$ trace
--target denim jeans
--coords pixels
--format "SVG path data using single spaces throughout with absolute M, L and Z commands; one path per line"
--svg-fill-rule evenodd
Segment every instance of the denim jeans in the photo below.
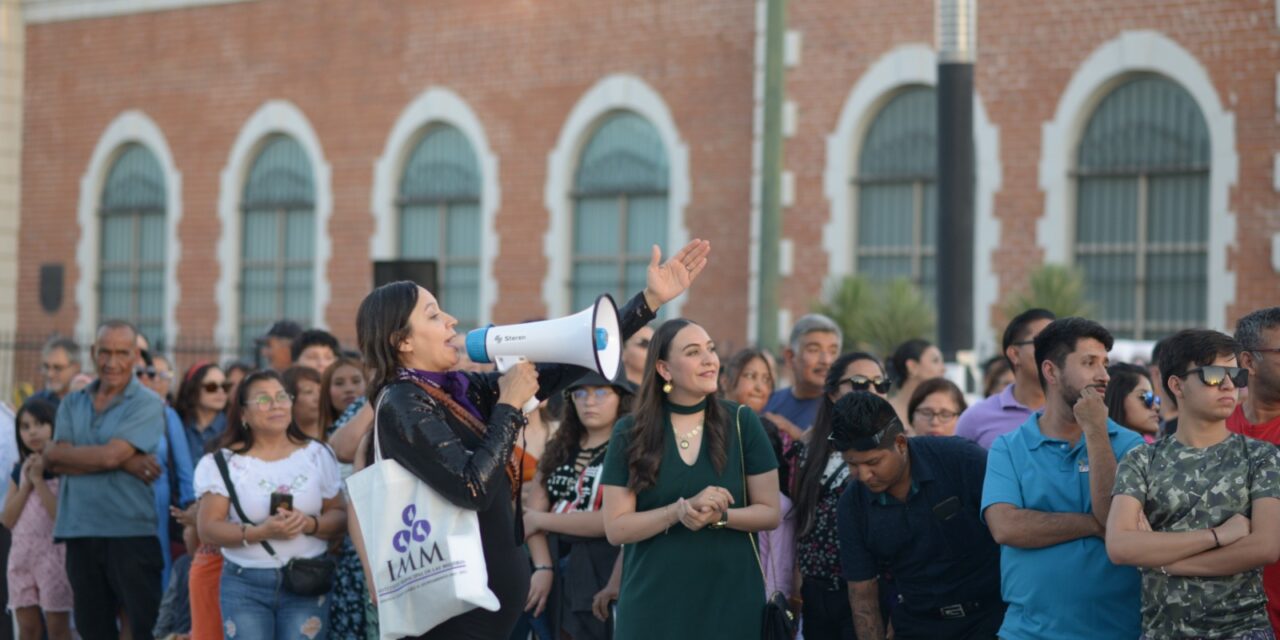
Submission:
M 268 640 L 325 640 L 328 631 L 329 595 L 306 597 L 293 594 L 283 587 L 281 569 L 244 568 L 228 560 L 224 562 L 220 585 L 220 593 L 224 635 L 225 639 Z

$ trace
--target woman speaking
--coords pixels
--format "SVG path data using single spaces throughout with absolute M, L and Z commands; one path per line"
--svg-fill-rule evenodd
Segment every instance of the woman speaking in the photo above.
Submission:
M 455 505 L 477 511 L 490 588 L 500 601 L 499 612 L 475 609 L 440 624 L 422 638 L 489 640 L 508 637 L 525 604 L 530 575 L 528 566 L 517 542 L 512 503 L 517 482 L 511 454 L 517 435 L 526 420 L 519 407 L 536 394 L 541 400 L 558 393 L 588 371 L 572 365 L 520 363 L 504 374 L 450 372 L 460 358 L 450 341 L 455 334 L 456 319 L 445 312 L 430 291 L 408 281 L 380 286 L 364 299 L 357 314 L 357 331 L 360 347 L 372 372 L 367 396 L 373 401 L 386 389 L 377 413 L 377 433 L 382 451 Z M 660 266 L 660 250 L 654 246 L 643 292 L 632 298 L 619 312 L 623 341 L 653 318 L 658 307 L 684 292 L 705 266 L 711 245 L 696 239 Z M 365 447 L 369 458 L 374 447 Z

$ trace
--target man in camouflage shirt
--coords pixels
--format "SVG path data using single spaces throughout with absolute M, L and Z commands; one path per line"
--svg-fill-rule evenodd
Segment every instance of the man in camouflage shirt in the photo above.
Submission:
M 1179 405 L 1180 424 L 1176 434 L 1130 452 L 1119 465 L 1106 535 L 1107 551 L 1113 562 L 1142 567 L 1143 638 L 1266 640 L 1274 638 L 1268 617 L 1260 569 L 1280 557 L 1280 454 L 1273 445 L 1228 432 L 1226 426 L 1248 374 L 1236 366 L 1236 345 L 1230 337 L 1212 330 L 1186 330 L 1167 339 L 1159 363 L 1169 397 Z

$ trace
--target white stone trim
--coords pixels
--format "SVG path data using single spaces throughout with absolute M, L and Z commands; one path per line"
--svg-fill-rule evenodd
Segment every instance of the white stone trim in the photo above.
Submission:
M 856 272 L 852 239 L 855 202 L 849 180 L 855 175 L 858 150 L 868 127 L 883 106 L 898 90 L 911 85 L 936 86 L 938 55 L 929 45 L 917 43 L 898 46 L 881 57 L 856 82 L 842 108 L 836 129 L 827 139 L 824 191 L 831 205 L 829 221 L 823 228 L 823 247 L 828 253 L 828 275 L 824 287 L 833 287 L 842 277 Z M 973 339 L 974 349 L 982 355 L 998 351 L 991 321 L 991 307 L 999 297 L 999 282 L 992 268 L 992 254 L 999 242 L 1001 224 L 994 214 L 994 197 L 1002 185 L 1002 167 L 999 152 L 999 129 L 991 122 L 979 96 L 974 93 L 974 139 L 976 162 Z
M 1237 182 L 1239 157 L 1236 148 L 1233 114 L 1225 109 L 1204 66 L 1190 53 L 1166 35 L 1153 31 L 1127 31 L 1098 48 L 1081 63 L 1060 98 L 1053 120 L 1042 125 L 1042 153 L 1039 166 L 1039 186 L 1045 193 L 1044 215 L 1037 224 L 1037 241 L 1048 263 L 1072 264 L 1073 258 L 1075 183 L 1070 175 L 1080 137 L 1097 104 L 1118 84 L 1135 71 L 1158 73 L 1177 83 L 1193 97 L 1204 116 L 1211 140 L 1211 160 L 1209 194 L 1208 282 L 1206 315 L 1208 327 L 1225 330 L 1228 308 L 1235 298 L 1236 274 L 1230 270 L 1226 252 L 1236 235 L 1236 219 L 1229 207 L 1230 189 Z
M 93 18 L 100 18 L 158 11 L 192 8 L 205 6 L 246 2 L 251 0 L 22 0 L 25 21 L 30 24 L 58 22 Z
M 303 112 L 290 101 L 272 100 L 260 107 L 245 123 L 232 146 L 227 163 L 220 175 L 218 210 L 221 227 L 217 250 L 221 271 L 215 290 L 218 312 L 214 338 L 228 357 L 239 348 L 239 285 L 241 258 L 241 201 L 248 172 L 269 135 L 278 133 L 290 135 L 307 154 L 313 173 L 316 192 L 315 206 L 316 242 L 313 277 L 315 285 L 311 323 L 320 329 L 326 326 L 325 312 L 332 292 L 326 271 L 332 251 L 329 224 L 332 208 L 331 168 L 325 157 L 318 136 Z
M 489 144 L 483 124 L 465 100 L 447 88 L 433 87 L 425 91 L 406 107 L 396 122 L 379 157 L 375 160 L 371 209 L 374 220 L 374 231 L 370 243 L 370 256 L 375 260 L 385 260 L 398 258 L 399 219 L 395 201 L 405 164 L 411 151 L 431 124 L 439 122 L 454 126 L 466 137 L 477 157 L 481 178 L 480 208 L 481 224 L 479 314 L 478 321 L 482 326 L 491 322 L 492 310 L 497 298 L 498 286 L 494 276 L 493 263 L 500 250 L 495 220 L 500 201 L 499 161 Z
M 122 113 L 109 124 L 97 142 L 87 168 L 81 179 L 77 218 L 80 233 L 76 254 L 79 277 L 76 284 L 75 297 L 79 312 L 75 332 L 78 340 L 93 336 L 98 321 L 99 303 L 97 290 L 101 237 L 99 209 L 106 179 L 123 146 L 132 142 L 146 147 L 158 160 L 165 182 L 166 204 L 165 220 L 166 238 L 164 281 L 164 308 L 163 313 L 164 343 L 171 347 L 175 344 L 179 331 L 176 318 L 176 310 L 181 292 L 176 270 L 182 256 L 182 247 L 177 229 L 182 217 L 182 176 L 175 164 L 166 138 L 153 120 L 141 111 L 130 110 Z
M 762 240 L 761 235 L 763 219 L 761 192 L 763 173 L 765 60 L 766 56 L 767 14 L 766 0 L 755 0 L 755 22 L 753 54 L 752 125 L 750 198 L 750 211 L 748 241 L 748 265 L 746 297 L 747 301 L 746 336 L 748 344 L 759 344 L 761 263 Z
M 550 215 L 548 230 L 544 238 L 544 252 L 549 268 L 541 286 L 549 317 L 558 317 L 575 310 L 568 309 L 571 254 L 571 224 L 572 208 L 570 195 L 574 173 L 582 150 L 601 118 L 615 111 L 626 110 L 644 117 L 657 131 L 664 145 L 670 171 L 668 194 L 669 213 L 667 242 L 663 250 L 665 259 L 689 241 L 689 232 L 686 226 L 685 211 L 690 195 L 691 187 L 688 149 L 665 102 L 659 94 L 639 77 L 629 74 L 614 74 L 601 79 L 580 98 L 566 120 L 553 150 L 548 154 L 548 174 L 544 195 L 544 203 Z M 666 304 L 669 317 L 679 317 L 687 293 Z

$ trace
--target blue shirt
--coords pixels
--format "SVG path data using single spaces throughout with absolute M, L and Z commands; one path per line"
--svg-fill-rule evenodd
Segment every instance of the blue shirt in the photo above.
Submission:
M 1102 538 L 1090 536 L 1035 550 L 1001 546 L 1002 597 L 1009 605 L 999 635 L 1002 640 L 1094 640 L 1100 638 L 1137 638 L 1141 633 L 1141 590 L 1137 569 L 1110 563 Z M 1002 502 L 1018 508 L 1060 513 L 1090 513 L 1092 508 L 1085 437 L 1081 436 L 1076 445 L 1043 436 L 1036 413 L 1019 428 L 996 439 L 989 451 L 981 510 Z M 1108 434 L 1117 460 L 1144 442 L 1140 436 L 1108 420 Z
M 155 536 L 157 528 L 155 493 L 152 486 L 122 470 L 64 476 L 60 485 L 58 515 L 54 529 L 55 539 L 84 538 L 105 538 Z M 114 439 L 124 440 L 141 452 L 155 454 L 165 426 L 164 403 L 157 395 L 132 378 L 124 390 L 100 413 L 94 409 L 94 396 L 101 384 L 97 379 L 84 389 L 68 395 L 61 403 L 56 416 L 54 440 L 77 446 L 102 446 Z
M 764 413 L 775 413 L 786 418 L 803 431 L 809 429 L 815 421 L 817 412 L 822 400 L 821 395 L 811 399 L 798 399 L 793 394 L 793 388 L 785 388 L 774 392 L 771 396 L 764 409 Z
M 211 443 L 219 438 L 225 430 L 227 425 L 225 413 L 219 411 L 207 427 L 202 431 L 196 428 L 194 416 L 189 420 L 183 422 L 183 428 L 186 434 L 183 441 L 188 447 L 189 458 L 194 465 L 202 458 L 205 453 L 211 452 L 216 448 Z
M 996 603 L 1000 597 L 999 550 L 979 514 L 986 463 L 986 451 L 965 439 L 950 437 L 911 438 L 908 442 L 911 488 L 904 503 L 886 493 L 874 494 L 856 480 L 844 491 L 837 510 L 838 534 L 843 575 L 850 583 L 868 580 L 887 570 L 891 574 L 900 595 L 900 605 L 893 610 L 893 627 L 900 632 L 916 630 L 918 635 L 928 635 L 920 627 L 935 628 L 936 611 L 949 605 L 982 601 Z

